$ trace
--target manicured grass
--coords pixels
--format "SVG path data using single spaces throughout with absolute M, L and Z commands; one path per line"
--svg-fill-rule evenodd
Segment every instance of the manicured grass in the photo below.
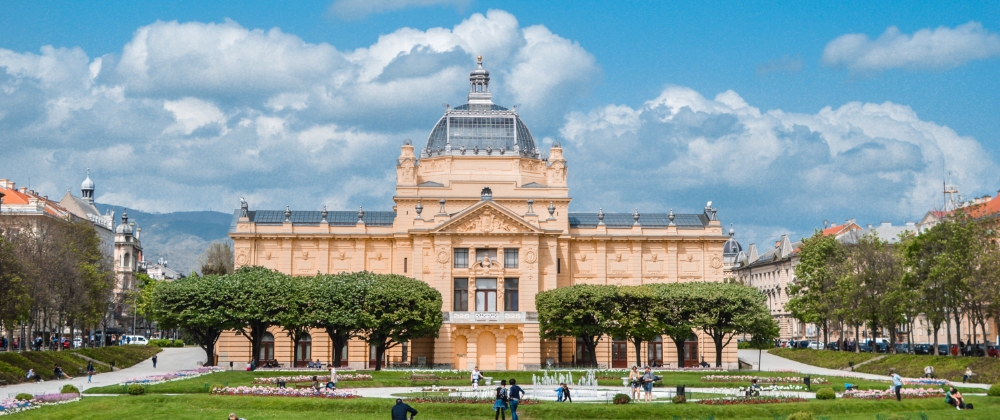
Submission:
M 127 345 L 125 346 L 118 346 L 95 348 L 90 348 L 75 350 L 81 354 L 109 364 L 113 361 L 117 368 L 125 368 L 133 366 L 138 363 L 145 360 L 162 351 L 161 348 L 155 346 Z
M 880 355 L 877 353 L 859 353 L 835 351 L 804 349 L 775 348 L 767 351 L 777 356 L 803 363 L 815 366 L 832 369 L 843 369 L 849 367 L 851 362 L 858 364 L 867 361 Z
M 326 371 L 302 372 L 268 372 L 224 371 L 194 378 L 147 386 L 146 393 L 176 394 L 181 393 L 207 393 L 208 386 L 215 384 L 231 386 L 253 385 L 252 381 L 256 377 L 266 377 L 300 375 L 325 375 Z M 744 375 L 766 377 L 793 377 L 800 378 L 804 375 L 787 373 L 740 371 L 728 372 L 661 372 L 657 374 L 663 377 L 662 383 L 656 386 L 672 388 L 682 384 L 691 387 L 707 387 L 728 388 L 749 386 L 750 382 L 707 382 L 700 379 L 707 375 Z M 415 386 L 407 378 L 410 373 L 397 371 L 360 371 L 373 376 L 373 381 L 341 381 L 338 385 L 343 388 L 404 387 L 428 387 L 425 382 Z M 818 387 L 832 387 L 838 391 L 844 390 L 844 383 L 848 382 L 861 389 L 884 388 L 888 386 L 888 382 L 881 382 L 839 377 L 826 377 L 829 383 L 812 385 L 814 390 Z M 496 380 L 513 378 L 522 384 L 532 384 L 532 375 L 541 375 L 536 371 L 504 371 L 488 373 Z M 470 384 L 463 373 L 453 373 L 441 372 L 442 376 L 464 378 L 440 380 L 439 387 L 468 387 Z M 119 385 L 111 385 L 85 390 L 86 394 L 117 394 L 124 393 L 123 387 Z M 601 386 L 622 387 L 621 379 L 605 379 L 598 381 Z M 573 371 L 575 380 L 583 375 L 582 371 Z
M 975 375 L 971 382 L 988 384 L 1000 382 L 1000 359 L 985 357 L 963 357 L 919 355 L 890 355 L 882 359 L 859 367 L 857 371 L 878 374 L 886 374 L 890 369 L 894 369 L 901 375 L 905 377 L 922 377 L 924 367 L 930 365 L 934 367 L 936 377 L 960 382 L 967 366 L 971 368 Z
M 300 419 L 333 418 L 344 420 L 386 419 L 393 403 L 391 399 L 362 398 L 346 400 L 325 400 L 304 398 L 220 396 L 200 395 L 147 395 L 138 397 L 89 397 L 80 402 L 46 407 L 18 414 L 19 419 L 88 420 L 103 420 L 109 418 L 175 419 L 223 419 L 231 412 L 249 419 Z M 519 408 L 519 416 L 526 420 L 555 419 L 606 419 L 610 420 L 669 419 L 748 419 L 771 420 L 801 411 L 811 412 L 819 418 L 842 419 L 872 419 L 878 414 L 896 414 L 917 420 L 921 412 L 933 419 L 994 419 L 1000 414 L 1000 398 L 969 397 L 968 401 L 976 405 L 976 411 L 956 411 L 938 398 L 897 401 L 843 400 L 780 404 L 733 406 L 708 406 L 691 403 L 678 405 L 660 403 L 623 405 L 544 402 Z M 463 404 L 419 403 L 413 406 L 420 412 L 419 419 L 463 419 L 492 417 L 490 404 Z
M 148 358 L 162 350 L 158 347 L 140 346 L 116 346 L 96 349 L 81 349 L 58 351 L 48 351 L 6 352 L 0 353 L 0 378 L 10 384 L 25 382 L 27 370 L 32 368 L 46 380 L 50 380 L 55 378 L 53 371 L 55 364 L 60 364 L 65 372 L 72 377 L 80 375 L 80 369 L 85 369 L 88 361 L 72 354 L 77 353 L 108 363 L 115 359 L 117 367 L 122 368 L 128 367 Z M 111 369 L 99 364 L 95 364 L 95 370 L 99 373 L 106 372 Z

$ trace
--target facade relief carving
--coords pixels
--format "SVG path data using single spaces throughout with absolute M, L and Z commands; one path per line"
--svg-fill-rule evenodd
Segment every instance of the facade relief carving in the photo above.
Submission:
M 645 272 L 652 274 L 658 274 L 664 272 L 664 262 L 659 253 L 655 252 L 650 254 L 649 258 L 645 262 Z
M 608 273 L 611 275 L 619 275 L 623 277 L 629 277 L 629 258 L 619 251 L 619 253 L 615 253 L 609 256 L 608 267 Z
M 457 232 L 498 233 L 513 233 L 520 232 L 521 228 L 517 224 L 509 222 L 506 217 L 502 216 L 491 210 L 485 210 L 474 218 L 460 225 L 456 230 Z
M 587 254 L 583 253 L 577 258 L 575 266 L 576 270 L 576 274 L 582 277 L 590 276 L 594 276 L 594 259 Z

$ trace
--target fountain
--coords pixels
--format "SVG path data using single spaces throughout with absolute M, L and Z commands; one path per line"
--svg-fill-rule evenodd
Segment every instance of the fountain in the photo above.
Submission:
M 532 375 L 532 398 L 538 398 L 540 389 L 545 397 L 550 396 L 549 392 L 554 392 L 554 388 L 564 383 L 576 386 L 571 388 L 571 392 L 574 397 L 598 397 L 597 387 L 596 370 L 587 370 L 579 380 L 574 382 L 573 372 L 554 372 L 550 375 L 549 371 L 543 369 L 543 375 L 539 376 L 535 374 Z

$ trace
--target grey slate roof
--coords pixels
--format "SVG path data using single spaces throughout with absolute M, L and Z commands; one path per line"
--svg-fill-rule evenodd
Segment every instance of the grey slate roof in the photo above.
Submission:
M 708 219 L 702 214 L 675 214 L 674 223 L 678 229 L 703 229 L 708 223 Z M 569 213 L 570 228 L 592 228 L 597 227 L 599 221 L 597 213 Z M 609 228 L 631 228 L 634 222 L 633 215 L 629 213 L 605 213 L 603 222 Z M 666 228 L 669 223 L 668 213 L 651 213 L 647 214 L 640 214 L 639 224 L 644 227 L 651 228 Z
M 248 212 L 249 221 L 261 225 L 281 225 L 285 221 L 284 210 L 259 210 Z M 392 211 L 366 211 L 363 218 L 366 225 L 373 226 L 392 226 L 396 214 Z M 332 226 L 354 226 L 357 222 L 357 211 L 328 211 L 327 222 Z M 321 211 L 292 211 L 290 219 L 292 224 L 309 225 L 320 225 L 322 218 Z M 234 217 L 238 218 L 238 211 Z

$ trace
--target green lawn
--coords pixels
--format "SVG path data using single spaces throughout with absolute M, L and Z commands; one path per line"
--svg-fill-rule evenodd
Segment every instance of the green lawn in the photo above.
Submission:
M 173 394 L 186 393 L 206 393 L 209 386 L 213 384 L 232 386 L 252 385 L 254 377 L 268 377 L 307 374 L 324 375 L 323 371 L 297 373 L 287 372 L 268 372 L 224 371 L 194 378 L 147 386 L 147 393 Z M 737 387 L 748 386 L 750 382 L 705 382 L 700 379 L 707 375 L 749 375 L 765 377 L 788 376 L 801 378 L 802 375 L 786 373 L 739 371 L 729 372 L 665 372 L 657 373 L 663 377 L 661 387 L 674 387 L 678 385 L 686 385 L 690 387 Z M 374 376 L 372 381 L 341 381 L 338 385 L 342 388 L 406 387 L 414 386 L 407 378 L 410 373 L 397 371 L 361 371 Z M 837 377 L 827 377 L 829 384 L 813 384 L 813 391 L 819 387 L 832 387 L 838 391 L 843 391 L 845 382 L 849 382 L 862 389 L 881 388 L 887 387 L 889 383 Z M 487 373 L 496 380 L 513 378 L 523 384 L 532 384 L 532 374 L 541 375 L 536 371 L 505 371 Z M 444 387 L 469 386 L 464 373 L 440 373 L 457 379 L 440 380 L 438 385 Z M 125 393 L 123 388 L 120 384 L 88 389 L 85 393 L 92 394 L 108 394 Z M 622 386 L 621 379 L 601 379 L 598 384 L 602 386 Z M 584 372 L 574 372 L 574 378 L 580 378 Z
M 139 346 L 115 346 L 97 349 L 82 349 L 59 351 L 48 351 L 4 352 L 0 353 L 0 380 L 6 381 L 10 384 L 24 382 L 28 369 L 32 368 L 46 380 L 54 379 L 53 369 L 55 364 L 60 364 L 65 372 L 71 376 L 78 376 L 81 369 L 85 369 L 87 364 L 86 360 L 72 354 L 77 353 L 108 363 L 114 360 L 119 368 L 129 367 L 161 351 L 159 347 Z M 110 369 L 100 364 L 95 364 L 95 371 L 100 372 L 106 372 Z
M 979 383 L 995 383 L 1000 382 L 1000 359 L 985 357 L 966 357 L 915 355 L 890 355 L 885 358 L 857 368 L 859 372 L 883 374 L 894 368 L 900 375 L 908 377 L 917 377 L 922 376 L 924 367 L 931 364 L 935 369 L 936 377 L 960 382 L 967 366 L 972 368 L 974 375 L 972 382 Z
M 89 397 L 80 402 L 40 408 L 19 414 L 18 419 L 87 420 L 103 420 L 108 418 L 177 419 L 224 419 L 231 412 L 250 420 L 335 418 L 341 420 L 387 419 L 393 400 L 364 398 L 346 400 L 324 400 L 305 398 L 215 396 L 205 395 L 147 395 L 139 397 Z M 958 411 L 946 405 L 939 399 L 906 400 L 902 402 L 853 400 L 813 401 L 802 403 L 743 406 L 707 406 L 691 403 L 680 405 L 658 403 L 652 404 L 631 404 L 619 406 L 600 403 L 545 403 L 520 407 L 519 414 L 524 420 L 554 419 L 604 419 L 608 420 L 673 419 L 751 419 L 769 420 L 782 419 L 793 412 L 808 411 L 820 418 L 837 419 L 872 419 L 879 414 L 898 414 L 910 419 L 919 419 L 922 412 L 932 419 L 993 419 L 1000 416 L 1000 398 L 968 397 L 978 407 L 974 411 Z M 493 417 L 490 405 L 417 403 L 413 406 L 421 412 L 417 419 L 460 419 Z
M 851 362 L 858 364 L 881 355 L 877 353 L 860 353 L 805 349 L 774 348 L 767 351 L 777 356 L 815 366 L 832 369 L 841 369 L 849 367 Z

